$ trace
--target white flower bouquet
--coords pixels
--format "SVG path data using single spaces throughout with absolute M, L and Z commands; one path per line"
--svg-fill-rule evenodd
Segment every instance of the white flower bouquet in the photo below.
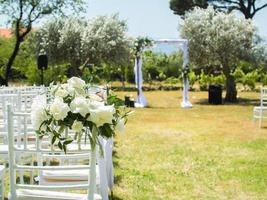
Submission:
M 66 146 L 71 143 L 75 139 L 80 138 L 83 136 L 89 139 L 92 149 L 99 143 L 98 136 L 102 136 L 108 138 L 112 137 L 117 132 L 123 132 L 126 121 L 126 118 L 129 113 L 124 109 L 120 109 L 123 101 L 114 96 L 109 96 L 105 102 L 101 96 L 89 94 L 90 87 L 81 79 L 76 77 L 72 77 L 66 83 L 57 85 L 50 86 L 49 92 L 51 97 L 50 103 L 46 101 L 46 97 L 41 96 L 37 96 L 33 102 L 31 116 L 32 122 L 37 134 L 41 137 L 51 134 L 52 144 L 57 144 L 59 148 L 64 150 L 66 152 Z M 69 129 L 75 132 L 75 137 L 65 137 L 65 129 Z

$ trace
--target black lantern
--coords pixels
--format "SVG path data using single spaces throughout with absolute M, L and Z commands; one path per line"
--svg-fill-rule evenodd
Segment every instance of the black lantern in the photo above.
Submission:
M 47 55 L 39 55 L 37 61 L 37 66 L 40 71 L 41 69 L 41 83 L 43 86 L 43 78 L 44 74 L 43 76 L 43 71 L 47 69 L 48 67 L 48 59 Z

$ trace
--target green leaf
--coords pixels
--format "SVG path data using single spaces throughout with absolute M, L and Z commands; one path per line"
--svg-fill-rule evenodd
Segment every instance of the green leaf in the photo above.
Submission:
M 58 146 L 62 151 L 63 147 L 63 146 L 61 142 L 59 140 L 58 145 Z
M 55 134 L 52 139 L 52 144 L 54 144 L 57 138 Z
M 66 155 L 67 150 L 66 145 L 63 144 L 63 149 Z
M 67 145 L 73 142 L 73 140 L 71 139 L 67 139 L 69 140 L 65 140 L 63 144 L 66 145 Z

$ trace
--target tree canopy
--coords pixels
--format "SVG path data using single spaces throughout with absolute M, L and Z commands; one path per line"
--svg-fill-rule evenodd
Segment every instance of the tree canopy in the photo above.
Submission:
M 267 3 L 260 0 L 170 0 L 170 9 L 174 11 L 174 14 L 180 15 L 184 15 L 186 11 L 192 10 L 194 7 L 198 7 L 205 8 L 209 5 L 214 6 L 214 8 L 221 10 L 224 10 L 229 12 L 234 10 L 238 10 L 239 11 L 244 15 L 246 19 L 251 18 L 253 18 L 257 12 L 258 12 L 266 7 L 267 7 Z
M 0 11 L 1 15 L 5 16 L 5 22 L 8 24 L 14 29 L 14 33 L 16 40 L 13 51 L 10 56 L 5 66 L 4 79 L 2 76 L 0 79 L 1 84 L 7 85 L 11 68 L 18 53 L 20 48 L 21 43 L 24 41 L 26 36 L 31 32 L 34 21 L 35 22 L 47 15 L 53 14 L 54 15 L 64 15 L 64 13 L 79 13 L 83 8 L 85 1 L 83 0 L 48 0 L 50 1 L 44 0 L 12 0 L 14 1 L 6 0 L 0 0 Z
M 252 48 L 253 41 L 253 37 L 255 33 L 255 29 L 251 21 L 243 18 L 236 18 L 233 13 L 228 14 L 214 10 L 211 6 L 206 9 L 195 8 L 193 11 L 186 13 L 183 25 L 181 27 L 181 37 L 189 39 L 189 56 L 192 63 L 199 66 L 216 65 L 221 65 L 223 73 L 226 77 L 226 101 L 236 101 L 236 91 L 234 78 L 231 73 L 240 60 L 245 57 Z
M 100 65 L 103 63 L 111 65 L 121 65 L 126 64 L 130 56 L 130 42 L 126 35 L 127 26 L 124 20 L 119 19 L 118 15 L 113 15 L 111 16 L 99 16 L 88 21 L 80 19 L 74 17 L 70 18 L 58 18 L 51 20 L 42 26 L 40 30 L 35 33 L 33 44 L 34 42 L 36 45 L 36 52 L 44 53 L 48 55 L 49 59 L 52 64 L 69 63 L 73 75 L 79 75 L 81 71 L 85 66 L 94 65 Z
M 184 16 L 185 12 L 191 10 L 195 7 L 197 7 L 206 8 L 208 4 L 207 1 L 208 0 L 170 0 L 170 9 L 173 10 L 174 14 Z

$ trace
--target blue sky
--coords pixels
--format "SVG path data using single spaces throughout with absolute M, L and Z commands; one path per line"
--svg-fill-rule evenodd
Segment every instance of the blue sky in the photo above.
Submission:
M 87 11 L 86 15 L 90 18 L 94 17 L 98 15 L 108 15 L 116 13 L 119 13 L 121 19 L 125 19 L 127 22 L 129 30 L 128 31 L 130 36 L 136 37 L 137 36 L 148 36 L 154 39 L 165 38 L 179 38 L 178 26 L 181 21 L 179 16 L 173 14 L 169 7 L 169 0 L 88 0 Z M 253 20 L 254 23 L 258 29 L 260 35 L 267 41 L 267 7 L 256 14 Z M 41 20 L 41 21 L 34 25 L 39 26 L 45 20 Z M 0 26 L 5 27 L 5 25 L 0 19 Z M 262 3 L 267 0 L 261 0 Z
M 119 13 L 121 19 L 126 19 L 128 23 L 129 35 L 134 36 L 148 36 L 156 39 L 159 38 L 179 38 L 178 28 L 180 21 L 179 17 L 173 14 L 169 7 L 169 0 L 89 0 L 87 11 L 87 16 L 91 18 L 97 15 L 104 15 L 108 14 Z M 267 39 L 267 7 L 258 13 L 253 20 L 258 29 L 261 36 Z

